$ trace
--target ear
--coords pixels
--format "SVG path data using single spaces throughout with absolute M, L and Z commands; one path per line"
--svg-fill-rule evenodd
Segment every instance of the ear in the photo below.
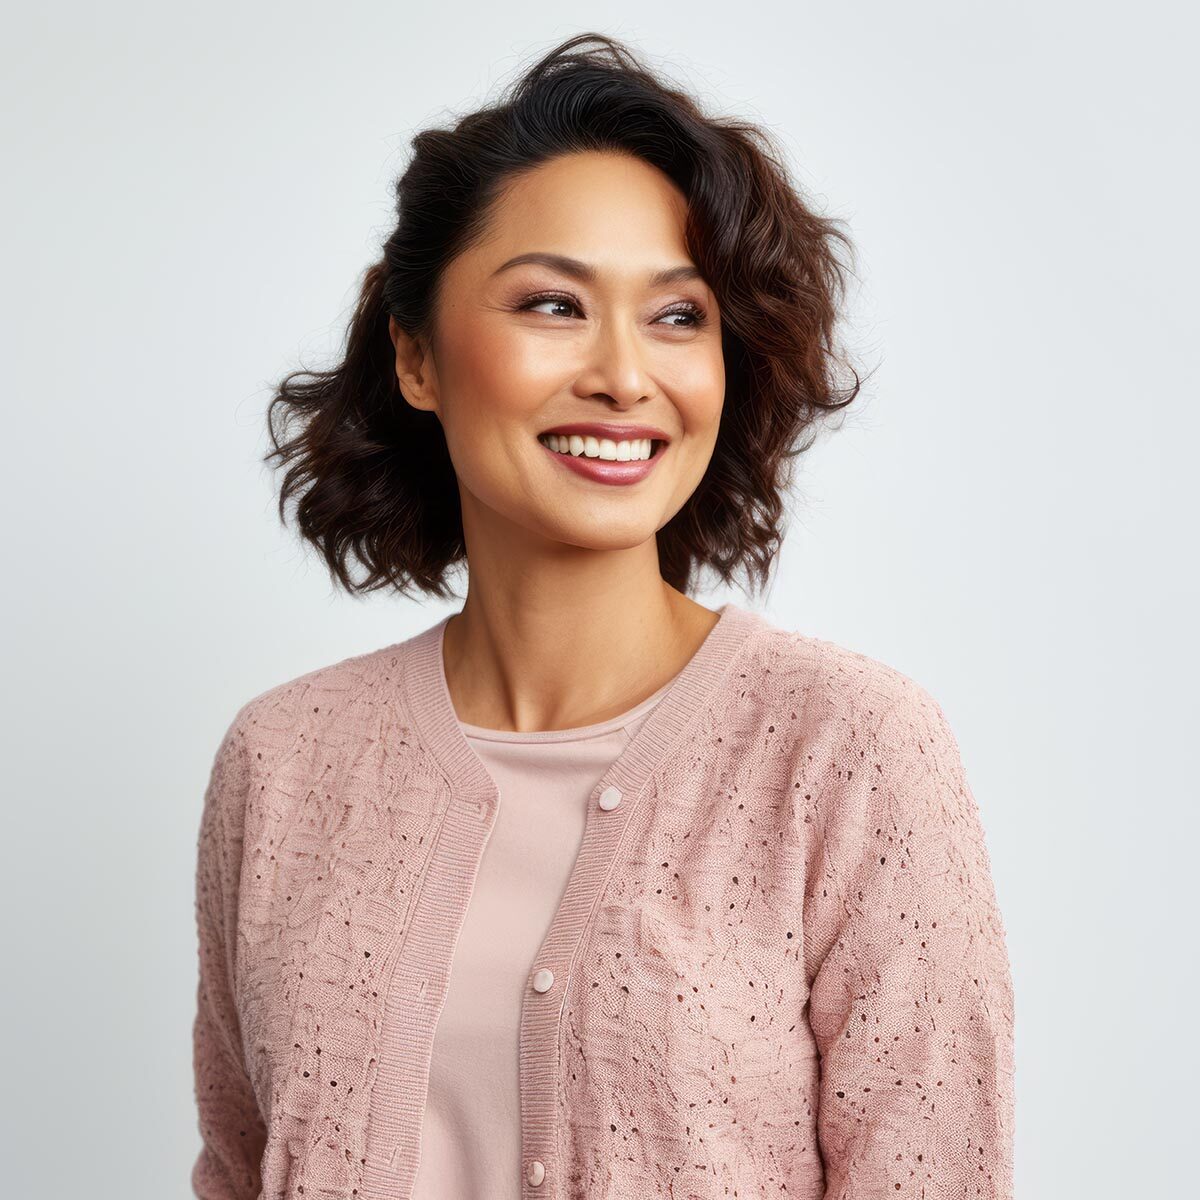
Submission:
M 405 400 L 414 408 L 437 413 L 439 409 L 436 381 L 436 376 L 431 359 L 423 343 L 403 330 L 390 314 L 388 320 L 389 335 L 395 350 L 395 373 Z

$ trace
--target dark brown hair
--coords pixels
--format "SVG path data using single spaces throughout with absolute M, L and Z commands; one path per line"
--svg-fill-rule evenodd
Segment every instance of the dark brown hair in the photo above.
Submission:
M 351 593 L 385 586 L 447 597 L 449 571 L 466 559 L 457 481 L 437 415 L 408 405 L 397 383 L 388 317 L 413 336 L 431 336 L 437 286 L 447 264 L 485 230 L 493 203 L 516 176 L 560 155 L 595 149 L 633 154 L 663 171 L 688 199 L 685 243 L 720 305 L 727 390 L 713 458 L 695 492 L 657 535 L 661 575 L 682 593 L 692 590 L 704 565 L 728 584 L 739 570 L 764 585 L 779 546 L 793 459 L 815 442 L 818 418 L 845 406 L 857 395 L 862 380 L 837 388 L 834 334 L 847 271 L 834 252 L 839 245 L 854 253 L 847 236 L 805 203 L 768 134 L 747 122 L 707 116 L 692 97 L 660 80 L 622 44 L 598 33 L 570 37 L 538 60 L 497 103 L 464 116 L 450 129 L 426 129 L 413 137 L 411 161 L 395 185 L 397 222 L 378 261 L 366 270 L 340 362 L 327 371 L 294 371 L 282 380 L 267 409 L 272 449 L 265 461 L 287 466 L 279 498 L 280 518 L 294 497 L 299 534 L 319 549 L 336 580 Z M 351 559 L 366 567 L 364 579 L 351 578 Z

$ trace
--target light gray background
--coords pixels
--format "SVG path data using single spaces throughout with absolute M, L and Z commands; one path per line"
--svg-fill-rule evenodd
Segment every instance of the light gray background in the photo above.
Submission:
M 1185 89 L 1197 33 L 1181 5 L 813 3 L 655 6 L 506 4 L 494 12 L 395 4 L 11 7 L 3 76 L 6 599 L 5 784 L 4 1191 L 11 1196 L 184 1198 L 199 1142 L 191 1092 L 191 1022 L 195 1004 L 194 853 L 202 790 L 219 736 L 245 699 L 308 669 L 412 635 L 450 607 L 341 596 L 275 517 L 262 414 L 270 383 L 292 366 L 321 364 L 338 345 L 359 278 L 391 226 L 391 189 L 413 131 L 472 106 L 556 40 L 590 27 L 628 39 L 714 104 L 771 126 L 823 211 L 847 219 L 861 259 L 846 332 L 860 361 L 880 368 L 844 423 L 804 459 L 795 519 L 764 611 L 776 622 L 841 642 L 909 673 L 944 705 L 983 815 L 1010 950 L 1017 997 L 1017 1185 L 1022 1200 L 1176 1195 L 1193 1185 L 1196 1108 L 1196 680 L 1195 95 Z

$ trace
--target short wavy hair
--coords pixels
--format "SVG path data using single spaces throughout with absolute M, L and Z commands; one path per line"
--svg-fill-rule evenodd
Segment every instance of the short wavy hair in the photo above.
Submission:
M 395 185 L 397 220 L 379 259 L 365 271 L 339 363 L 327 370 L 290 372 L 279 384 L 266 410 L 272 448 L 264 461 L 286 468 L 278 501 L 282 522 L 293 499 L 299 535 L 320 550 L 336 582 L 353 594 L 390 586 L 404 594 L 453 595 L 448 575 L 467 558 L 456 477 L 437 415 L 408 405 L 398 385 L 388 317 L 413 336 L 431 336 L 438 284 L 448 263 L 486 230 L 493 205 L 512 179 L 558 156 L 589 150 L 632 154 L 663 171 L 687 197 L 685 244 L 720 305 L 726 391 L 714 453 L 695 492 L 656 534 L 661 574 L 666 583 L 687 594 L 706 567 L 728 584 L 741 571 L 750 585 L 765 585 L 779 547 L 793 460 L 814 443 L 820 418 L 855 399 L 861 379 L 839 388 L 834 336 L 848 271 L 835 251 L 854 249 L 836 221 L 813 212 L 792 180 L 769 134 L 749 123 L 704 114 L 696 100 L 659 78 L 623 44 L 599 33 L 569 37 L 533 64 L 497 102 L 461 117 L 450 129 L 424 129 L 413 138 L 411 160 Z M 366 570 L 358 581 L 351 574 L 355 562 Z

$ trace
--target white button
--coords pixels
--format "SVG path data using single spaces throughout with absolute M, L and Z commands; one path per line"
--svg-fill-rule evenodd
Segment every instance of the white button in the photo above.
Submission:
M 533 1160 L 528 1164 L 527 1175 L 527 1181 L 534 1186 L 539 1186 L 543 1181 L 545 1177 L 545 1168 L 543 1163 L 539 1160 Z
M 601 794 L 598 802 L 600 807 L 606 811 L 610 811 L 616 808 L 621 802 L 622 794 L 618 788 L 610 785 Z
M 533 987 L 540 993 L 549 990 L 554 981 L 554 976 L 552 971 L 547 968 L 541 968 L 533 975 Z

